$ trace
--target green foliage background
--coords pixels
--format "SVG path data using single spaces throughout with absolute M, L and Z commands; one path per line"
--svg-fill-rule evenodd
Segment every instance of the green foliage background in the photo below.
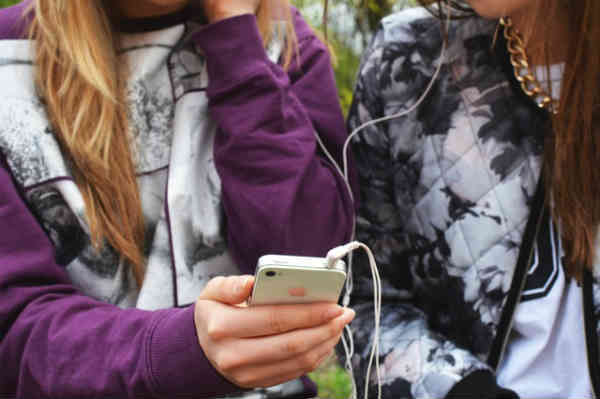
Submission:
M 354 82 L 359 64 L 361 50 L 365 48 L 380 19 L 394 10 L 415 5 L 415 0 L 329 0 L 332 13 L 327 23 L 328 41 L 333 53 L 335 74 L 341 103 L 345 113 L 351 102 Z M 349 397 L 351 388 L 349 376 L 338 366 L 336 359 L 332 359 L 311 375 L 319 387 L 319 397 L 323 399 L 343 399 Z M 323 0 L 292 0 L 292 3 L 302 11 L 312 26 L 318 31 L 323 32 L 321 20 Z M 20 0 L 0 0 L 0 8 L 17 3 Z M 88 0 L 71 0 L 75 1 L 90 1 Z

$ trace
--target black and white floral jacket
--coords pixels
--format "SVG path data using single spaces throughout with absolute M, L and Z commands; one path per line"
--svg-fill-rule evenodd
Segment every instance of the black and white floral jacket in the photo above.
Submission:
M 516 86 L 506 55 L 504 42 L 493 44 L 496 22 L 473 17 L 450 23 L 448 45 L 439 77 L 428 96 L 417 110 L 404 117 L 366 129 L 359 134 L 353 144 L 360 175 L 361 199 L 357 234 L 375 253 L 383 282 L 383 299 L 380 346 L 384 398 L 513 397 L 497 387 L 493 374 L 502 357 L 513 314 L 526 272 L 525 263 L 518 262 L 519 254 L 527 261 L 535 234 L 527 233 L 529 216 L 544 203 L 533 204 L 541 168 L 543 147 L 549 119 Z M 440 21 L 419 7 L 386 17 L 364 57 L 349 121 L 351 131 L 366 121 L 405 110 L 416 102 L 430 82 L 440 59 L 442 40 Z M 353 363 L 363 381 L 373 333 L 371 274 L 359 257 L 356 266 L 353 305 L 358 315 L 354 323 L 356 351 Z M 587 274 L 583 286 L 589 367 L 595 392 L 599 392 L 598 330 L 600 317 L 600 260 L 593 274 Z

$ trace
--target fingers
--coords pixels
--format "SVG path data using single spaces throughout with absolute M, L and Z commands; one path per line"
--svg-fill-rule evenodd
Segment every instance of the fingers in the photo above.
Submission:
M 354 317 L 354 311 L 346 309 L 342 315 L 327 323 L 313 328 L 297 330 L 282 334 L 236 341 L 234 346 L 230 349 L 230 353 L 223 355 L 229 357 L 234 361 L 236 359 L 241 360 L 238 355 L 242 350 L 245 354 L 245 359 L 251 359 L 252 364 L 270 364 L 293 358 L 308 352 L 312 349 L 330 340 L 334 337 L 339 337 L 344 328 Z
M 300 329 L 310 328 L 321 325 L 328 322 L 333 319 L 342 315 L 343 309 L 339 305 L 333 304 L 321 303 L 317 304 L 285 305 L 273 305 L 231 309 L 235 314 L 231 315 L 230 322 L 226 329 L 229 331 L 229 336 L 234 336 L 240 338 L 248 338 L 282 334 L 288 332 Z M 224 323 L 228 321 L 221 318 L 220 322 Z
M 313 371 L 326 359 L 332 354 L 333 349 L 341 337 L 341 331 L 340 334 L 330 338 L 310 350 L 300 354 L 292 358 L 279 362 L 275 362 L 258 366 L 246 366 L 235 371 L 235 377 L 237 384 L 245 388 L 254 387 L 266 387 L 275 385 L 296 378 Z
M 227 304 L 234 305 L 242 303 L 250 296 L 254 282 L 254 276 L 244 276 L 216 277 L 210 280 L 205 287 L 200 295 L 199 299 L 210 300 Z
M 233 306 L 212 300 L 201 299 L 196 302 L 195 319 L 199 342 L 212 365 L 227 379 L 243 387 L 269 386 L 298 377 L 316 368 L 338 342 L 345 326 L 353 320 L 355 314 L 353 310 L 341 308 L 334 304 L 314 304 L 267 306 L 244 308 Z M 227 281 L 222 281 L 223 286 L 213 285 L 213 291 L 207 290 L 206 297 L 217 297 L 213 293 L 223 291 Z
M 225 371 L 258 366 L 276 364 L 287 360 L 296 358 L 332 340 L 337 342 L 344 328 L 354 317 L 354 311 L 347 309 L 342 315 L 324 325 L 307 329 L 297 330 L 283 334 L 265 337 L 242 339 L 228 339 L 228 346 L 219 352 L 214 359 L 218 369 Z
M 285 375 L 280 375 L 276 377 L 268 379 L 263 380 L 257 383 L 256 387 L 264 388 L 284 383 L 294 379 L 296 379 L 308 373 L 306 372 L 301 372 L 295 371 Z M 317 368 L 321 366 L 328 359 L 333 355 L 333 349 L 324 356 L 318 361 L 318 366 Z M 310 370 L 312 371 L 317 370 L 316 369 Z

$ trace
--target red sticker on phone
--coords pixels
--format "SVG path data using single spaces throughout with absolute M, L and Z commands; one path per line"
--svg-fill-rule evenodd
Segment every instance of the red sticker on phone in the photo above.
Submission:
M 302 297 L 306 296 L 306 291 L 304 287 L 293 287 L 288 290 L 289 295 L 293 297 Z

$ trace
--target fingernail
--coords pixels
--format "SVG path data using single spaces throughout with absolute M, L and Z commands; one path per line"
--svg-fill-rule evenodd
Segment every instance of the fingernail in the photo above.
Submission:
M 345 311 L 345 316 L 348 323 L 352 321 L 355 317 L 356 314 L 354 310 L 349 308 L 346 308 Z
M 324 315 L 326 321 L 328 321 L 337 317 L 343 313 L 343 308 L 339 306 L 337 306 L 327 310 Z

